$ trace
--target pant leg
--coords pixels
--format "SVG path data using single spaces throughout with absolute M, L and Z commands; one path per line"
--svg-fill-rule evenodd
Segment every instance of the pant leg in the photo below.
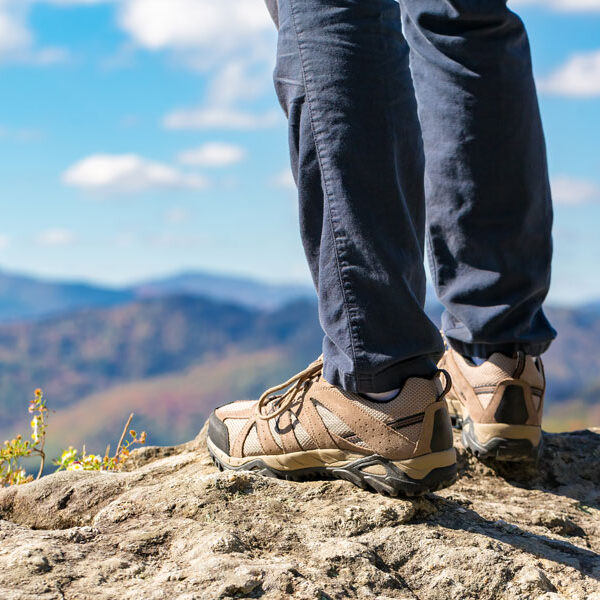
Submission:
M 265 0 L 267 8 L 274 22 L 277 29 L 279 25 L 278 12 L 278 0 Z
M 399 8 L 395 0 L 278 0 L 279 39 L 277 64 L 274 76 L 277 93 L 288 119 L 291 161 L 298 188 L 302 240 L 318 294 L 320 321 L 325 333 L 323 348 L 326 380 L 352 391 L 379 392 L 399 386 L 407 376 L 430 373 L 443 350 L 439 332 L 424 313 L 425 279 L 423 265 L 424 207 L 422 142 L 408 63 L 408 48 L 401 31 Z
M 442 323 L 450 344 L 462 354 L 485 357 L 496 351 L 511 353 L 518 349 L 536 355 L 546 350 L 555 335 L 541 308 L 549 287 L 552 246 L 551 237 L 552 211 L 544 140 L 532 72 L 529 45 L 522 21 L 506 7 L 506 0 L 400 0 L 405 34 L 411 48 L 411 64 L 418 101 L 426 159 L 427 237 L 432 274 L 439 297 L 446 307 Z

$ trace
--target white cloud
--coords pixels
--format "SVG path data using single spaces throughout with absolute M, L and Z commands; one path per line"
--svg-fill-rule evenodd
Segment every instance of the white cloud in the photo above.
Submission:
M 35 38 L 28 24 L 29 9 L 33 0 L 28 1 L 22 0 L 0 0 L 0 61 L 8 61 L 43 65 L 47 65 L 65 61 L 69 54 L 64 49 L 52 47 L 36 48 Z
M 167 128 L 186 129 L 208 128 L 243 129 L 255 129 L 273 126 L 278 121 L 279 111 L 271 111 L 264 113 L 240 108 L 240 104 L 246 104 L 262 97 L 273 89 L 272 80 L 274 49 L 264 44 L 264 39 L 253 39 L 254 46 L 244 47 L 242 41 L 238 48 L 233 47 L 229 55 L 223 54 L 217 62 L 217 67 L 211 70 L 205 100 L 201 105 L 174 111 L 166 116 L 164 121 Z M 202 52 L 201 57 L 187 62 L 198 69 L 205 69 L 206 59 L 211 53 Z M 183 123 L 174 127 L 169 126 L 174 122 Z
M 188 129 L 187 122 L 192 121 L 190 128 L 215 127 L 233 129 L 252 129 L 272 125 L 275 121 L 273 115 L 240 108 L 240 103 L 259 99 L 272 89 L 272 71 L 275 52 L 275 30 L 263 0 L 0 0 L 0 59 L 23 61 L 45 66 L 68 59 L 65 49 L 48 47 L 38 48 L 27 21 L 30 7 L 36 3 L 65 7 L 110 3 L 115 3 L 117 24 L 131 38 L 117 55 L 106 63 L 113 68 L 131 60 L 131 54 L 135 48 L 166 52 L 179 63 L 206 73 L 208 79 L 206 99 L 198 105 L 167 115 L 165 121 L 167 128 Z
M 252 39 L 272 29 L 272 24 L 262 0 L 150 0 L 126 0 L 120 5 L 119 24 L 139 45 L 153 50 L 170 49 L 203 49 L 213 54 L 237 48 L 241 45 L 252 44 Z
M 50 65 L 59 63 L 63 63 L 69 60 L 70 56 L 68 51 L 66 49 L 57 47 L 47 47 L 30 54 L 30 61 L 39 65 Z
M 74 233 L 65 229 L 50 229 L 40 233 L 36 238 L 37 244 L 41 246 L 66 246 L 71 245 L 76 241 L 76 237 Z
M 291 189 L 296 189 L 296 187 L 292 172 L 289 168 L 286 168 L 272 178 L 272 181 L 275 186 L 280 187 Z
M 153 51 L 168 51 L 180 62 L 194 69 L 208 73 L 209 82 L 205 101 L 197 106 L 172 111 L 163 119 L 166 129 L 194 129 L 211 128 L 234 129 L 253 129 L 270 126 L 277 121 L 272 112 L 265 114 L 239 109 L 240 103 L 255 100 L 272 89 L 272 70 L 275 51 L 275 30 L 263 0 L 141 0 L 122 0 L 117 22 L 137 46 Z
M 205 69 L 213 67 L 235 53 L 248 56 L 254 55 L 259 47 L 264 47 L 266 38 L 273 39 L 274 29 L 263 0 L 24 0 L 0 0 L 0 57 L 48 61 L 49 55 L 44 48 L 40 57 L 33 51 L 35 40 L 27 21 L 31 6 L 36 3 L 65 7 L 113 3 L 117 6 L 117 21 L 119 26 L 137 46 L 151 50 L 166 50 L 174 52 L 180 59 L 197 68 Z M 53 48 L 54 58 L 58 57 L 58 51 Z
M 0 0 L 0 59 L 5 59 L 16 58 L 28 52 L 33 41 L 33 37 L 26 25 L 26 12 L 23 7 L 7 0 Z
M 169 249 L 195 249 L 200 248 L 206 245 L 208 239 L 206 236 L 199 234 L 196 235 L 190 234 L 183 235 L 179 232 L 175 233 L 169 232 L 164 232 L 146 237 L 143 241 L 148 245 L 153 247 Z
M 4 138 L 13 141 L 23 143 L 32 142 L 38 140 L 43 137 L 43 132 L 37 129 L 6 126 L 0 124 L 0 138 Z
M 234 164 L 242 160 L 245 155 L 244 149 L 239 146 L 235 145 L 216 142 L 207 143 L 197 148 L 184 151 L 178 157 L 179 162 L 183 164 L 204 167 L 221 167 Z
M 130 248 L 136 245 L 137 239 L 136 234 L 130 231 L 123 231 L 116 235 L 113 239 L 112 243 L 116 246 L 120 248 Z
M 130 37 L 125 54 L 126 60 L 130 60 L 133 48 L 167 52 L 181 64 L 206 73 L 208 80 L 205 100 L 197 105 L 173 111 L 165 116 L 164 123 L 167 129 L 221 128 L 226 129 L 255 129 L 275 125 L 278 115 L 272 111 L 264 113 L 241 104 L 261 98 L 272 90 L 272 70 L 275 53 L 275 30 L 263 0 L 0 0 L 0 59 L 48 65 L 64 61 L 69 57 L 65 49 L 50 47 L 38 47 L 28 23 L 30 7 L 36 3 L 65 7 L 109 3 L 115 3 L 118 26 Z
M 173 130 L 190 129 L 209 129 L 214 128 L 240 130 L 253 130 L 272 126 L 278 122 L 280 116 L 278 111 L 272 110 L 261 113 L 254 113 L 230 107 L 199 107 L 187 109 L 177 109 L 165 116 L 163 123 L 165 128 Z
M 168 51 L 179 63 L 208 74 L 209 81 L 206 100 L 202 107 L 211 111 L 214 107 L 226 105 L 232 107 L 239 102 L 258 98 L 272 88 L 272 72 L 275 53 L 275 30 L 263 0 L 141 0 L 122 0 L 118 15 L 119 26 L 130 36 L 133 44 L 151 51 Z
M 9 236 L 5 234 L 0 234 L 0 250 L 8 248 L 10 245 L 11 241 Z
M 590 181 L 572 178 L 567 176 L 559 176 L 552 179 L 552 193 L 555 204 L 570 205 L 582 205 L 596 202 L 600 202 L 600 185 Z
M 213 79 L 209 88 L 207 101 L 209 105 L 216 106 L 225 104 L 230 105 L 241 100 L 252 100 L 260 97 L 268 90 L 272 90 L 272 76 L 273 66 L 271 55 L 257 56 L 232 58 L 222 65 Z
M 171 224 L 179 224 L 185 222 L 189 216 L 189 212 L 185 208 L 181 207 L 173 207 L 167 211 L 165 215 L 166 221 Z
M 90 190 L 125 192 L 137 192 L 151 189 L 164 188 L 183 188 L 198 189 L 206 186 L 206 179 L 198 175 L 184 173 L 168 165 L 151 161 L 134 154 L 117 155 L 97 154 L 82 159 L 64 172 L 62 179 L 65 184 Z
M 561 66 L 553 73 L 540 81 L 539 86 L 542 91 L 559 95 L 577 97 L 589 97 L 600 96 L 600 50 L 592 52 L 574 54 Z

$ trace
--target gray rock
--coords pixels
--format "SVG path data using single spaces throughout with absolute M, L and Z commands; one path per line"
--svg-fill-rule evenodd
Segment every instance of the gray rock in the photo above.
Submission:
M 58 473 L 20 487 L 0 489 L 0 600 L 201 600 L 244 598 L 321 600 L 325 599 L 516 600 L 600 600 L 600 431 L 545 435 L 546 450 L 538 468 L 478 462 L 461 449 L 457 438 L 461 477 L 453 488 L 412 501 L 370 494 L 341 481 L 290 482 L 264 478 L 254 473 L 218 473 L 210 463 L 202 435 L 182 447 L 147 448 L 134 452 L 129 471 L 121 473 Z

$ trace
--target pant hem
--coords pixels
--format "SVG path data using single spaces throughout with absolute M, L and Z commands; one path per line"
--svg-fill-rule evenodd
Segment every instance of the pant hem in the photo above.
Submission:
M 508 356 L 513 356 L 518 351 L 534 356 L 538 356 L 545 352 L 551 344 L 552 340 L 540 342 L 533 342 L 529 343 L 523 342 L 497 343 L 468 343 L 457 340 L 446 334 L 448 342 L 454 350 L 464 356 L 475 357 L 487 359 L 493 354 L 497 352 L 504 354 Z
M 441 356 L 438 354 L 429 356 L 423 356 L 408 360 L 403 360 L 386 367 L 382 370 L 371 374 L 348 372 L 338 368 L 325 357 L 324 364 L 324 378 L 330 383 L 338 386 L 349 392 L 358 393 L 379 393 L 402 387 L 405 380 L 410 377 L 424 377 L 428 378 L 434 375 L 437 370 L 437 361 Z

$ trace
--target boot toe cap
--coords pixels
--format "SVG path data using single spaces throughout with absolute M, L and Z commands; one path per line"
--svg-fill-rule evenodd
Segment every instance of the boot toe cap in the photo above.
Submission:
M 228 429 L 224 422 L 218 418 L 214 411 L 210 416 L 207 436 L 211 443 L 222 451 L 229 455 L 230 448 L 229 439 L 229 434 Z

